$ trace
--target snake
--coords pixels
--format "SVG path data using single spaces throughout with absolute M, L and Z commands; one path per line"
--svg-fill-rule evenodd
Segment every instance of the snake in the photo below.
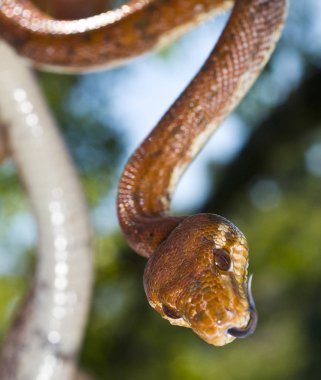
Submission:
M 172 216 L 169 211 L 172 197 L 178 182 L 187 167 L 225 118 L 232 112 L 249 90 L 269 59 L 280 37 L 287 13 L 288 0 L 132 0 L 116 9 L 93 16 L 76 20 L 58 20 L 49 16 L 27 0 L 0 0 L 0 34 L 2 39 L 12 46 L 19 55 L 40 69 L 62 72 L 81 72 L 115 66 L 152 49 L 159 48 L 186 32 L 189 28 L 215 14 L 232 8 L 230 17 L 218 41 L 199 72 L 129 159 L 120 178 L 117 199 L 117 207 L 119 222 L 124 235 L 133 250 L 147 259 L 144 275 L 144 288 L 150 305 L 164 318 L 172 324 L 190 328 L 210 345 L 223 346 L 237 338 L 244 338 L 253 333 L 257 324 L 257 314 L 251 290 L 251 279 L 248 275 L 249 250 L 245 236 L 234 224 L 222 216 L 206 213 L 189 216 Z

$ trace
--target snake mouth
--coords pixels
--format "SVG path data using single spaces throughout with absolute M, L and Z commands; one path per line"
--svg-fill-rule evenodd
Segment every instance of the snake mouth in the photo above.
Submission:
M 254 299 L 252 293 L 252 281 L 253 275 L 250 275 L 247 288 L 247 293 L 249 304 L 250 319 L 248 325 L 244 328 L 231 328 L 227 330 L 228 334 L 234 337 L 239 338 L 245 338 L 253 334 L 256 328 L 258 320 L 258 316 L 255 305 Z

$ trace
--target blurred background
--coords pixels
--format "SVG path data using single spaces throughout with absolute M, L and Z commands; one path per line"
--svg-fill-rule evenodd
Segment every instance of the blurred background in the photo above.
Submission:
M 188 329 L 172 327 L 149 307 L 144 294 L 142 277 L 145 261 L 128 248 L 117 226 L 115 207 L 116 186 L 123 166 L 130 154 L 155 124 L 203 63 L 223 27 L 228 15 L 224 15 L 198 27 L 176 43 L 159 52 L 145 55 L 118 69 L 76 76 L 37 72 L 44 94 L 57 120 L 79 170 L 90 208 L 95 234 L 95 285 L 89 322 L 81 356 L 81 366 L 96 379 L 166 380 L 248 379 L 319 379 L 321 375 L 321 51 L 321 4 L 319 0 L 292 0 L 284 33 L 275 53 L 262 75 L 235 113 L 228 118 L 184 176 L 175 195 L 174 213 L 214 212 L 222 214 L 234 222 L 247 236 L 250 247 L 250 272 L 254 273 L 253 289 L 260 317 L 257 333 L 245 340 L 239 340 L 222 348 L 209 347 Z M 2 338 L 32 276 L 36 255 L 36 227 L 29 205 L 10 158 L 0 167 L 0 326 Z M 77 0 L 77 18 L 121 3 Z M 38 1 L 45 9 L 59 17 L 60 7 L 54 8 L 51 2 Z

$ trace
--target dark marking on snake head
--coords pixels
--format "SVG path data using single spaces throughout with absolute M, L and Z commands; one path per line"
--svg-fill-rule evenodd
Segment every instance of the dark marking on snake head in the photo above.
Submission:
M 203 244 L 210 244 L 208 243 L 212 244 L 213 242 L 213 240 L 206 236 L 202 236 L 201 241 Z
M 193 320 L 198 322 L 202 322 L 200 321 L 204 320 L 205 314 L 203 310 L 200 311 L 199 311 L 193 316 Z
M 177 319 L 181 318 L 181 317 L 177 311 L 173 308 L 167 305 L 163 304 L 162 307 L 164 314 L 168 317 L 172 319 Z

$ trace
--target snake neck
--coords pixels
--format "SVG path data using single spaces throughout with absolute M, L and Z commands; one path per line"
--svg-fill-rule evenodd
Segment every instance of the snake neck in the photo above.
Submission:
M 140 254 L 148 257 L 155 249 L 155 244 L 163 241 L 183 219 L 167 216 L 172 195 L 178 181 L 185 169 L 226 116 L 233 110 L 252 85 L 268 59 L 279 37 L 285 16 L 286 0 L 238 0 L 235 4 L 232 14 L 216 46 L 195 78 L 129 160 L 120 181 L 118 199 L 118 212 L 120 224 L 131 246 Z M 158 238 L 149 244 L 147 234 L 155 234 Z

